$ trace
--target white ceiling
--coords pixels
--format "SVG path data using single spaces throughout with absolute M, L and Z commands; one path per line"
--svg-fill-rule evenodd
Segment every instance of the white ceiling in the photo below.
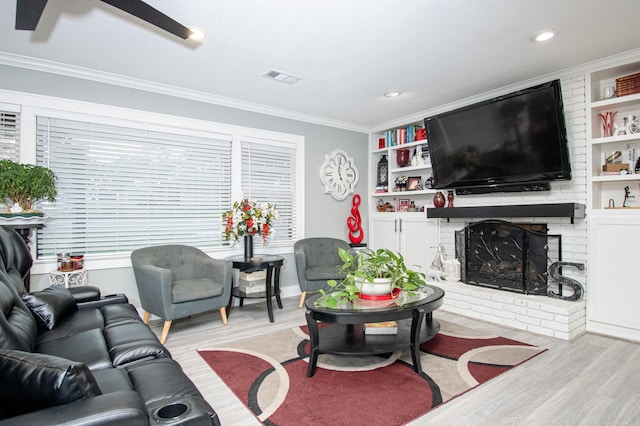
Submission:
M 110 74 L 187 90 L 190 95 L 220 103 L 322 120 L 346 127 L 369 129 L 442 105 L 605 57 L 640 47 L 640 1 L 636 0 L 361 0 L 148 0 L 149 4 L 187 26 L 198 26 L 209 34 L 202 44 L 184 41 L 97 0 L 49 0 L 36 32 L 14 30 L 16 0 L 0 0 L 0 63 L 20 62 L 31 67 L 34 63 L 16 55 L 64 64 L 90 78 L 100 78 Z M 261 77 L 271 68 L 303 78 L 292 86 Z M 533 44 L 529 38 L 539 30 L 556 27 L 558 36 L 545 44 Z M 398 90 L 404 93 L 398 98 L 383 98 L 384 91 Z

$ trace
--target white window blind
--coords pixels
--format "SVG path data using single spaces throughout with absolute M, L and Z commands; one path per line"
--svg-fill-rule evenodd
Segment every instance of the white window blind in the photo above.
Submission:
M 37 162 L 52 169 L 56 173 L 58 196 L 55 203 L 41 203 L 40 208 L 51 218 L 44 229 L 38 231 L 38 258 L 46 258 L 62 252 L 85 254 L 124 253 L 143 246 L 165 244 L 185 244 L 205 249 L 223 246 L 221 213 L 228 209 L 231 202 L 231 135 L 204 135 L 174 130 L 151 131 L 112 125 L 38 116 L 37 121 Z
M 19 162 L 20 158 L 20 113 L 0 110 L 0 159 L 8 159 L 14 161 Z
M 241 144 L 242 160 L 242 188 L 243 196 L 257 202 L 268 202 L 275 204 L 280 218 L 274 225 L 275 233 L 273 237 L 269 239 L 269 245 L 291 243 L 298 239 L 297 219 L 296 164 L 296 145 L 280 143 L 275 141 L 250 140 L 243 140 Z

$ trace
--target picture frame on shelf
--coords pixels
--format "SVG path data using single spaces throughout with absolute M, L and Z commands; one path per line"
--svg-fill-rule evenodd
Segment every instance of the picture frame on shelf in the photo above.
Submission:
M 420 189 L 421 177 L 417 176 L 419 177 L 409 177 L 408 179 L 407 186 L 407 190 L 418 190 Z
M 407 212 L 410 205 L 410 200 L 408 199 L 398 199 L 398 203 L 397 210 L 399 212 Z

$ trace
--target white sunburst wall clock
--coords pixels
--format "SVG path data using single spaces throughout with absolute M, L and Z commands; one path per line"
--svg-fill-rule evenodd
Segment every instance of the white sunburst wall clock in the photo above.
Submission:
M 330 154 L 325 156 L 325 160 L 320 169 L 320 177 L 325 187 L 325 193 L 330 193 L 336 200 L 341 201 L 346 199 L 350 193 L 354 192 L 359 176 L 354 160 L 343 150 L 337 149 Z

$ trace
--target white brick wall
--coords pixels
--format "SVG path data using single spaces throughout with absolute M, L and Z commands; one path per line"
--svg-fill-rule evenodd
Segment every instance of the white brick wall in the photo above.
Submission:
M 542 296 L 530 296 L 460 284 L 444 283 L 440 286 L 446 291 L 443 309 L 453 312 L 516 328 L 563 339 L 572 339 L 585 331 L 586 318 L 585 301 L 586 295 L 578 302 L 563 301 Z M 572 169 L 572 181 L 551 182 L 552 191 L 533 193 L 498 193 L 455 197 L 454 205 L 458 207 L 486 205 L 496 205 L 576 202 L 586 204 L 587 193 L 586 96 L 585 75 L 580 75 L 561 79 L 562 93 Z M 568 218 L 500 218 L 517 223 L 547 223 L 550 234 L 562 235 L 562 259 L 566 261 L 584 263 L 585 271 L 579 271 L 574 268 L 563 268 L 564 275 L 579 280 L 587 292 L 587 227 L 584 219 L 576 219 L 573 225 Z M 440 219 L 440 238 L 449 257 L 453 257 L 455 253 L 454 232 L 463 228 L 469 223 L 489 219 L 484 217 L 463 219 Z
M 543 296 L 532 296 L 464 284 L 443 281 L 431 283 L 445 290 L 444 304 L 441 309 L 447 311 L 518 329 L 567 340 L 573 339 L 585 331 L 586 311 L 586 303 L 584 299 L 574 302 L 554 299 Z

